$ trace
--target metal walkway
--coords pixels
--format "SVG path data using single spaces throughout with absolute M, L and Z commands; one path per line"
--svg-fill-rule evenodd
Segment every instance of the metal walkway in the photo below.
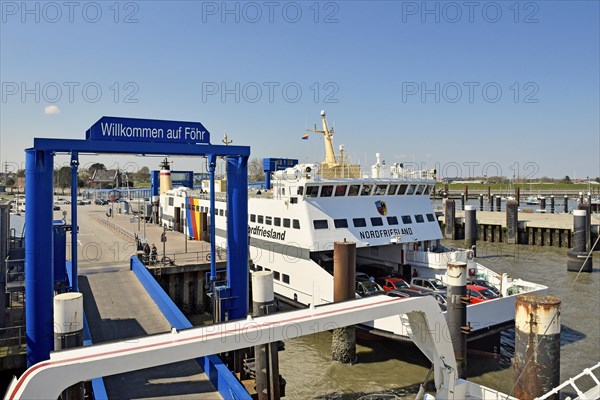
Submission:
M 93 247 L 100 250 L 98 259 L 86 261 L 85 257 L 80 257 L 80 266 L 79 287 L 84 296 L 84 308 L 92 339 L 95 344 L 167 332 L 172 328 L 124 260 L 128 257 L 120 255 L 115 259 L 115 246 L 122 244 L 123 239 L 117 236 L 109 229 L 99 224 L 87 215 L 83 206 L 80 215 L 80 249 Z M 103 378 L 109 399 L 175 398 L 180 399 L 218 399 L 222 398 L 195 361 L 191 360 L 112 376 Z

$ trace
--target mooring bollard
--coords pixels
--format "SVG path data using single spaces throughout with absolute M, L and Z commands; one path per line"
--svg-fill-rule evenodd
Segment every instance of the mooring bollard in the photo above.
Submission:
M 584 204 L 583 199 L 584 199 L 583 192 L 579 192 L 578 203 L 578 205 L 582 205 Z
M 83 320 L 83 294 L 76 292 L 58 294 L 54 298 L 54 349 L 55 351 L 83 346 L 83 331 L 84 327 Z M 81 382 L 67 388 L 62 394 L 62 399 L 77 400 L 84 399 L 84 390 L 83 383 Z
M 563 211 L 564 213 L 568 213 L 568 197 L 566 194 L 564 197 Z
M 506 204 L 506 213 L 507 235 L 507 244 L 518 244 L 518 202 L 510 200 Z
M 469 249 L 476 245 L 477 235 L 477 226 L 476 211 L 476 207 L 468 204 L 465 208 L 465 222 L 464 241 L 465 247 Z
M 493 212 L 494 210 L 494 196 L 490 194 L 490 189 L 488 186 L 488 197 L 489 207 L 489 211 Z
M 588 242 L 588 232 L 589 228 L 588 217 L 588 211 L 585 209 L 577 209 L 573 211 L 573 247 L 567 251 L 567 270 L 575 272 L 592 272 L 592 254 L 587 254 L 589 249 Z
M 277 342 L 255 346 L 255 364 L 256 390 L 259 400 L 271 400 L 280 398 L 279 373 Z M 252 289 L 253 315 L 256 316 L 266 315 L 274 312 L 276 307 L 274 299 L 273 278 L 273 273 L 270 271 L 257 271 L 252 274 Z
M 499 212 L 501 211 L 501 196 L 497 195 L 496 198 L 496 211 Z
M 447 318 L 450 335 L 456 360 L 458 377 L 464 379 L 466 378 L 466 365 L 467 361 L 466 354 L 466 335 L 470 329 L 467 325 L 467 315 L 466 284 L 467 264 L 462 262 L 451 262 L 447 264 L 448 304 L 448 309 Z
M 546 198 L 544 197 L 540 197 L 539 200 L 540 201 L 539 205 L 539 209 L 541 212 L 545 212 L 546 210 Z
M 343 242 L 334 242 L 334 302 L 350 300 L 355 298 L 356 272 L 356 244 L 353 242 L 348 242 L 344 240 Z M 347 364 L 353 364 L 356 359 L 355 326 L 348 326 L 334 329 L 332 339 L 332 360 Z
M 480 211 L 484 211 L 484 199 L 483 194 L 480 194 L 479 197 L 479 207 Z
M 518 187 L 516 188 L 515 189 L 515 200 L 517 203 L 518 206 L 520 203 L 520 188 Z
M 548 392 L 560 384 L 560 299 L 553 296 L 536 294 L 526 294 L 517 296 L 516 304 L 515 325 L 515 353 L 514 357 L 515 379 L 515 396 L 522 400 L 532 400 Z M 557 393 L 549 399 L 558 400 L 559 397 Z
M 555 199 L 554 195 L 551 195 L 550 200 L 550 213 L 554 214 L 555 212 Z
M 464 212 L 465 208 L 466 196 L 464 192 L 461 196 L 461 210 L 463 210 Z
M 447 199 L 445 203 L 444 216 L 445 227 L 444 236 L 446 239 L 450 239 L 455 240 L 455 203 L 453 199 Z

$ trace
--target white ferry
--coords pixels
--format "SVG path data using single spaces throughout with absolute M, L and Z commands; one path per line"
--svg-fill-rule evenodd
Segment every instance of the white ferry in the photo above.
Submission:
M 405 171 L 401 163 L 387 167 L 380 160 L 373 166 L 369 177 L 358 177 L 357 166 L 345 162 L 344 155 L 336 157 L 333 151 L 332 131 L 328 129 L 324 111 L 322 114 L 323 131 L 316 131 L 324 135 L 327 159 L 321 164 L 301 164 L 273 173 L 271 190 L 249 194 L 248 221 L 250 271 L 273 270 L 275 292 L 280 299 L 301 306 L 325 304 L 333 301 L 333 245 L 335 241 L 355 241 L 357 271 L 378 269 L 409 280 L 413 277 L 446 279 L 447 262 L 466 261 L 470 277 L 487 280 L 503 294 L 499 298 L 467 306 L 467 318 L 472 330 L 470 340 L 496 332 L 511 325 L 514 320 L 516 295 L 525 292 L 545 292 L 547 287 L 496 273 L 477 262 L 471 250 L 451 250 L 441 245 L 442 232 L 430 199 L 435 183 L 435 171 Z M 172 229 L 175 216 L 185 211 L 184 227 L 191 238 L 199 239 L 203 230 L 200 213 L 209 212 L 209 198 L 207 194 L 187 188 L 174 188 L 161 195 L 161 222 Z M 406 329 L 396 317 L 374 320 L 362 327 L 373 333 L 397 339 L 407 338 Z M 225 193 L 216 193 L 216 211 L 215 224 L 217 245 L 226 247 L 226 211 Z

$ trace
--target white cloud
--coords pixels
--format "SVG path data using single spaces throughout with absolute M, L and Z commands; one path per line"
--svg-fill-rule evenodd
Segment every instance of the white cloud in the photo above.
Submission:
M 48 106 L 47 105 L 44 109 L 44 113 L 48 115 L 59 114 L 61 111 L 58 106 L 52 105 Z

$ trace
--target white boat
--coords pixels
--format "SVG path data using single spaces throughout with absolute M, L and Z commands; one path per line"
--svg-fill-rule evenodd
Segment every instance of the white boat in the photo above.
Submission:
M 538 197 L 536 196 L 529 196 L 526 200 L 526 204 L 529 205 L 539 205 L 540 203 L 540 201 Z
M 471 340 L 493 333 L 512 325 L 514 320 L 516 295 L 523 292 L 543 293 L 547 290 L 545 286 L 499 274 L 478 263 L 471 250 L 454 250 L 446 248 L 440 243 L 442 232 L 429 196 L 435 185 L 435 171 L 405 171 L 401 164 L 395 164 L 387 168 L 380 160 L 373 166 L 369 177 L 345 177 L 353 168 L 350 163 L 344 165 L 333 153 L 333 144 L 323 111 L 322 118 L 324 135 L 326 147 L 326 160 L 321 164 L 301 164 L 274 173 L 272 177 L 272 189 L 260 194 L 250 194 L 248 202 L 248 222 L 250 271 L 271 270 L 274 275 L 274 291 L 280 299 L 300 306 L 325 304 L 333 301 L 333 242 L 346 240 L 355 242 L 357 270 L 375 267 L 388 273 L 409 279 L 414 276 L 446 280 L 446 268 L 449 261 L 466 261 L 470 277 L 484 279 L 501 291 L 503 297 L 468 306 L 467 318 L 472 329 Z M 199 214 L 209 210 L 209 198 L 207 194 L 184 188 L 176 188 L 161 195 L 161 220 L 169 229 L 173 227 L 174 215 L 182 210 L 186 211 L 188 235 L 198 238 Z M 372 333 L 397 339 L 407 338 L 406 326 L 399 323 L 397 318 L 383 318 L 367 323 L 363 327 Z M 226 246 L 226 210 L 225 193 L 217 193 L 215 225 L 218 245 Z

